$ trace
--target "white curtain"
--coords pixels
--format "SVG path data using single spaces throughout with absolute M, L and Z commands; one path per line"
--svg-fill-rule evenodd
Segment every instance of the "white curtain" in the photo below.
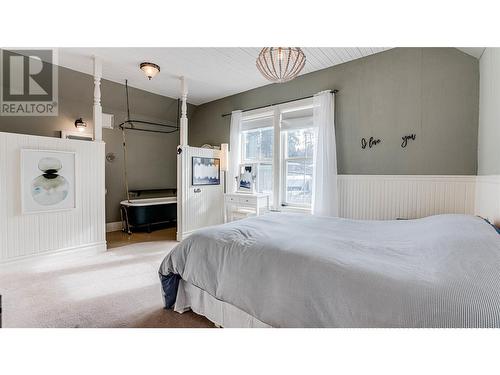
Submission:
M 338 217 L 337 167 L 335 129 L 334 120 L 334 94 L 329 91 L 324 91 L 314 95 L 313 122 L 316 130 L 314 160 L 313 183 L 312 211 L 314 215 L 329 216 Z
M 240 138 L 241 140 L 241 131 L 242 113 L 239 109 L 238 111 L 233 111 L 231 116 L 230 131 L 229 158 L 227 178 L 227 190 L 230 194 L 236 190 L 236 178 L 239 174 L 239 169 L 241 153 Z

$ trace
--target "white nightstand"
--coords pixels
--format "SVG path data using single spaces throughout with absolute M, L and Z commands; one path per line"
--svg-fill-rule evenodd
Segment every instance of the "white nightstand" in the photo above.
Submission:
M 259 216 L 264 211 L 269 209 L 269 194 L 255 193 L 257 194 L 233 193 L 226 193 L 224 196 L 224 218 L 225 222 L 228 222 L 244 218 L 250 216 Z

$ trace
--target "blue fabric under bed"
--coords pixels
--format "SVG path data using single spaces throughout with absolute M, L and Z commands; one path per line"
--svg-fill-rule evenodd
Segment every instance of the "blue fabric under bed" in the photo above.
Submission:
M 159 275 L 162 287 L 165 308 L 170 310 L 174 306 L 176 299 L 178 288 L 179 282 L 181 278 L 179 274 L 169 274 L 165 276 L 160 273 Z

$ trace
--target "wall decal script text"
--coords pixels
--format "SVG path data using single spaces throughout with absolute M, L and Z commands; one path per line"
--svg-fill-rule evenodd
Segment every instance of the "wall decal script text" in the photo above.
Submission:
M 401 147 L 404 148 L 407 146 L 408 142 L 408 140 L 415 140 L 416 138 L 416 134 L 409 134 L 411 135 L 406 135 L 402 137 L 403 143 L 402 141 Z
M 361 139 L 361 145 L 362 149 L 364 149 L 368 146 L 370 148 L 380 143 L 382 141 L 379 139 L 374 139 L 374 137 L 370 137 L 368 141 L 364 138 Z

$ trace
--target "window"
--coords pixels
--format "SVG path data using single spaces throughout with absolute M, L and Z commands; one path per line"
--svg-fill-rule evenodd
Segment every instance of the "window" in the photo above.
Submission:
M 274 132 L 272 127 L 268 128 L 261 128 L 244 131 L 243 132 L 242 144 L 244 145 L 243 150 L 243 160 L 250 162 L 271 161 L 273 154 L 273 136 Z
M 313 138 L 314 136 L 312 127 L 303 129 L 284 131 L 285 153 L 283 161 L 284 165 L 284 174 L 283 183 L 284 191 L 282 203 L 284 205 L 310 206 L 312 199 L 312 184 L 313 162 Z
M 243 118 L 241 138 L 241 163 L 257 163 L 257 192 L 270 193 L 272 206 L 277 209 L 287 207 L 310 208 L 312 199 L 314 141 L 315 133 L 313 125 L 312 98 L 292 103 L 249 113 Z
M 273 117 L 268 116 L 252 120 L 243 121 L 242 128 L 243 129 L 241 138 L 242 150 L 242 163 L 257 163 L 258 184 L 257 188 L 257 192 L 270 193 L 272 198 L 273 186 L 273 158 L 274 138 Z
M 312 109 L 293 111 L 282 114 L 281 128 L 282 160 L 282 171 L 281 186 L 282 188 L 281 201 L 282 206 L 310 207 L 312 200 L 314 140 L 315 134 L 312 122 Z

